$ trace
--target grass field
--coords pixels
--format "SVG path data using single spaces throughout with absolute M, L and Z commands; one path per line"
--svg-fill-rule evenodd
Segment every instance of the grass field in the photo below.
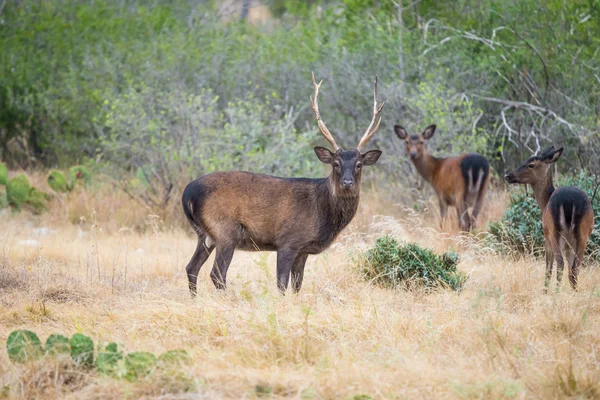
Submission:
M 184 268 L 196 245 L 188 230 L 164 229 L 157 217 L 148 217 L 149 230 L 143 234 L 120 228 L 115 218 L 126 214 L 126 203 L 93 200 L 82 195 L 83 200 L 69 203 L 65 210 L 40 218 L 4 215 L 0 222 L 0 398 L 50 398 L 103 399 L 138 398 L 193 399 L 282 398 L 314 399 L 489 398 L 600 398 L 600 269 L 592 265 L 582 270 L 579 291 L 574 294 L 565 278 L 561 292 L 543 295 L 543 260 L 497 255 L 473 237 L 440 233 L 432 213 L 418 214 L 366 195 L 354 222 L 327 252 L 308 259 L 303 290 L 297 295 L 279 296 L 275 286 L 275 253 L 236 253 L 230 270 L 227 291 L 216 292 L 208 276 L 214 255 L 201 271 L 197 299 L 190 299 Z M 21 328 L 33 330 L 43 340 L 52 333 L 85 333 L 98 342 L 118 341 L 128 351 L 150 351 L 157 354 L 170 349 L 184 348 L 195 358 L 192 367 L 173 373 L 155 373 L 136 383 L 104 377 L 49 358 L 21 366 L 10 362 L 3 346 L 10 331 Z M 453 249 L 461 255 L 460 269 L 469 275 L 462 293 L 440 290 L 432 293 L 383 289 L 362 280 L 352 262 L 353 256 L 385 232 L 439 251 Z M 490 202 L 484 211 L 483 222 L 501 216 L 507 200 L 504 193 L 490 193 Z M 77 212 L 86 212 L 87 218 L 72 224 Z

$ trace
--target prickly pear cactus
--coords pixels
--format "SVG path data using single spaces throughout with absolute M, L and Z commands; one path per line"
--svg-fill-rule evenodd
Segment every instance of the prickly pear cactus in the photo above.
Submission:
M 134 352 L 128 354 L 125 358 L 125 364 L 126 372 L 125 379 L 132 381 L 145 376 L 149 374 L 155 366 L 156 362 L 156 357 L 152 354 L 148 352 Z
M 111 343 L 106 346 L 104 351 L 102 352 L 99 351 L 97 357 L 96 361 L 96 365 L 98 372 L 108 375 L 118 375 L 119 365 L 119 361 L 123 359 L 123 353 L 120 351 L 118 351 L 118 347 L 116 343 Z
M 57 334 L 51 334 L 47 339 L 45 345 L 45 349 L 46 353 L 50 355 L 67 354 L 67 355 L 71 353 L 71 349 L 70 342 L 69 338 L 63 335 Z
M 31 188 L 28 200 L 27 200 L 26 204 L 30 206 L 31 211 L 35 214 L 40 214 L 48 210 L 48 202 L 50 199 L 50 195 L 35 188 Z
M 171 350 L 161 354 L 158 358 L 157 365 L 191 365 L 193 361 L 189 354 L 184 350 Z
M 6 166 L 3 162 L 0 162 L 0 185 L 5 185 L 7 184 L 8 176 L 8 170 Z
M 92 367 L 94 363 L 94 346 L 93 341 L 89 337 L 79 333 L 72 336 L 70 341 L 71 351 L 71 355 L 74 361 L 81 366 Z
M 5 188 L 0 186 L 0 209 L 3 209 L 8 207 L 9 205 L 7 196 Z
M 69 170 L 71 187 L 75 187 L 76 184 L 81 183 L 85 185 L 89 184 L 91 179 L 91 175 L 89 171 L 85 166 L 78 165 L 70 168 Z
M 28 200 L 31 189 L 30 183 L 23 173 L 13 178 L 8 181 L 6 189 L 7 193 L 7 197 L 9 204 L 19 210 L 24 203 Z
M 22 363 L 40 358 L 43 353 L 40 340 L 35 333 L 27 330 L 16 330 L 10 334 L 7 340 L 7 350 L 9 358 L 14 362 Z
M 61 193 L 65 193 L 71 190 L 70 185 L 69 185 L 65 176 L 61 171 L 55 170 L 50 170 L 47 177 L 47 182 L 50 187 L 56 192 Z

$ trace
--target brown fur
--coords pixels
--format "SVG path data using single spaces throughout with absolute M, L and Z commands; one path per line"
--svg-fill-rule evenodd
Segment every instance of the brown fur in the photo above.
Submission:
M 487 162 L 483 157 L 473 154 L 464 154 L 456 157 L 436 158 L 429 153 L 426 147 L 426 143 L 433 135 L 435 131 L 435 125 L 431 125 L 420 135 L 409 135 L 403 127 L 396 125 L 395 131 L 399 138 L 405 141 L 407 153 L 420 175 L 431 184 L 438 198 L 442 227 L 447 214 L 448 205 L 456 208 L 460 227 L 462 231 L 469 231 L 475 227 L 477 218 L 482 206 L 490 181 L 489 166 Z M 468 208 L 473 206 L 473 213 L 469 217 Z M 475 161 L 471 167 L 463 167 L 471 161 Z M 469 175 L 471 181 L 465 177 Z M 481 180 L 476 182 L 480 176 Z
M 563 148 L 556 150 L 552 146 L 541 155 L 532 157 L 526 161 L 518 168 L 505 175 L 506 181 L 510 183 L 530 184 L 533 189 L 535 198 L 542 212 L 542 222 L 545 241 L 546 270 L 545 275 L 545 293 L 550 283 L 554 259 L 557 264 L 557 287 L 561 284 L 564 267 L 564 256 L 566 256 L 569 269 L 569 280 L 573 289 L 577 290 L 577 284 L 579 267 L 583 259 L 586 246 L 594 226 L 594 215 L 590 200 L 584 192 L 574 187 L 562 187 L 555 189 L 552 181 L 551 166 L 562 154 Z

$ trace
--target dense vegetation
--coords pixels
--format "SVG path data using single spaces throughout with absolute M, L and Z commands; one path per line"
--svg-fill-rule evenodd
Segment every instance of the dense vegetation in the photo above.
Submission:
M 459 259 L 458 255 L 454 253 L 446 253 L 438 255 L 429 249 L 423 248 L 414 243 L 402 244 L 390 236 L 384 236 L 377 239 L 373 247 L 359 256 L 357 263 L 365 279 L 385 287 L 417 288 L 421 287 L 428 289 L 446 287 L 455 290 L 460 290 L 466 280 L 466 275 L 456 269 Z
M 321 107 L 324 119 L 345 146 L 354 146 L 370 119 L 372 77 L 379 74 L 382 95 L 388 99 L 381 128 L 373 145 L 393 150 L 380 162 L 380 175 L 406 179 L 409 164 L 398 162 L 400 145 L 391 133 L 391 126 L 399 121 L 413 132 L 435 122 L 441 132 L 431 144 L 435 152 L 478 151 L 489 156 L 498 170 L 552 141 L 568 146 L 562 168 L 593 168 L 600 130 L 600 0 L 504 1 L 412 1 L 350 0 L 298 2 L 284 1 L 264 2 L 272 9 L 261 24 L 247 24 L 236 15 L 226 15 L 219 3 L 178 0 L 77 2 L 54 0 L 41 2 L 21 1 L 5 3 L 0 19 L 0 157 L 13 166 L 65 167 L 77 163 L 89 164 L 121 180 L 122 188 L 151 206 L 164 206 L 189 178 L 218 169 L 245 169 L 281 175 L 320 174 L 319 166 L 310 147 L 320 140 L 308 102 L 311 69 L 324 80 Z

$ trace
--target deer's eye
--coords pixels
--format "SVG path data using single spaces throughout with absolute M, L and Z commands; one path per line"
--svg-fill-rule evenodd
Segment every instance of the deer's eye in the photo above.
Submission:
M 361 163 L 357 163 L 356 165 L 356 169 L 361 169 L 362 165 Z
M 531 169 L 535 167 L 535 164 L 532 163 L 528 165 L 528 169 L 529 168 Z
M 337 169 L 340 168 L 340 163 L 336 161 L 335 161 L 333 165 L 335 166 L 333 167 Z

